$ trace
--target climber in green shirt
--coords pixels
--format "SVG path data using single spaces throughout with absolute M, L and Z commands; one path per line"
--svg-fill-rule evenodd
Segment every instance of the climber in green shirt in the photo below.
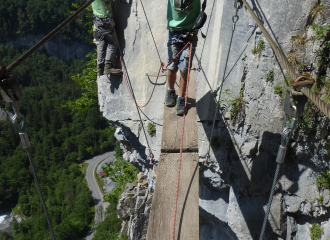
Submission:
M 201 11 L 201 5 L 200 0 L 168 0 L 167 17 L 168 24 L 167 27 L 169 31 L 168 38 L 168 63 L 177 55 L 190 39 L 190 33 Z M 168 88 L 165 101 L 165 106 L 172 107 L 177 104 L 177 115 L 183 115 L 186 111 L 185 106 L 185 91 L 187 80 L 187 76 L 189 65 L 190 48 L 188 45 L 183 51 L 167 68 L 167 74 Z M 176 74 L 179 68 L 180 70 L 180 74 L 179 93 L 177 99 L 174 87 L 176 80 Z M 192 56 L 194 55 L 198 40 L 197 36 L 197 32 L 194 32 L 192 39 Z
M 97 66 L 98 64 L 97 72 L 98 76 L 111 74 L 120 74 L 122 73 L 121 69 L 114 67 L 116 58 L 116 54 L 118 49 L 118 43 L 116 37 L 114 26 L 114 23 L 112 19 L 112 14 L 111 3 L 108 3 L 107 0 L 95 0 L 92 4 L 94 19 L 94 37 L 97 42 Z

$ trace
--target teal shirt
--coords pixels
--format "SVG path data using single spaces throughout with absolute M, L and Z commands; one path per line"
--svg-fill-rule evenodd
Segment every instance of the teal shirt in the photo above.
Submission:
M 167 19 L 168 23 L 167 28 L 171 30 L 191 30 L 195 23 L 198 17 L 201 10 L 201 5 L 200 0 L 194 0 L 192 4 L 193 4 L 192 9 L 187 13 L 183 12 L 179 13 L 175 8 L 174 1 L 176 0 L 168 0 L 167 17 Z
M 112 13 L 111 4 L 110 2 L 109 4 L 110 13 L 108 13 L 108 8 L 103 4 L 102 0 L 94 0 L 96 1 L 92 2 L 93 14 L 98 17 L 101 18 L 112 17 Z M 111 1 L 109 0 L 108 0 L 109 2 Z M 105 1 L 107 0 L 103 0 Z

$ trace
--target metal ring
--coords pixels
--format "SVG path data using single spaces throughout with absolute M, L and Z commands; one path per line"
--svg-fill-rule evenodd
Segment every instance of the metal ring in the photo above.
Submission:
M 232 20 L 234 24 L 237 23 L 238 19 L 239 21 L 239 17 L 236 13 L 232 18 Z
M 237 10 L 238 9 L 242 8 L 243 4 L 242 0 L 235 0 L 234 6 Z

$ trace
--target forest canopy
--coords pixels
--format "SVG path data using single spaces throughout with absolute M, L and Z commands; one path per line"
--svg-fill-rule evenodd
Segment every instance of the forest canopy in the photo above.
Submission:
M 81 239 L 89 230 L 94 217 L 93 200 L 83 175 L 76 162 L 107 151 L 113 149 L 114 143 L 114 127 L 110 127 L 106 119 L 101 114 L 96 103 L 79 115 L 64 107 L 67 102 L 80 98 L 82 94 L 82 88 L 70 78 L 86 68 L 86 60 L 73 60 L 70 66 L 56 58 L 37 52 L 26 61 L 14 70 L 23 95 L 20 105 L 20 112 L 26 116 L 27 125 L 26 129 L 31 142 L 31 151 L 34 161 L 37 174 L 57 239 L 68 240 Z M 0 121 L 0 210 L 16 207 L 14 210 L 27 218 L 22 223 L 13 225 L 13 239 L 51 239 L 34 181 L 26 153 L 21 144 L 17 132 L 10 121 Z M 7 65 L 19 56 L 24 50 L 9 46 L 0 45 L 0 65 Z M 0 100 L 0 108 L 12 111 L 10 107 Z
M 30 33 L 37 34 L 45 34 L 56 27 L 68 17 L 72 11 L 75 11 L 77 6 L 81 6 L 87 2 L 84 0 L 46 0 L 0 0 L 0 43 L 14 38 L 19 36 L 23 36 Z M 91 16 L 90 11 L 84 12 L 77 17 L 61 31 L 64 39 L 69 41 L 72 39 L 82 40 L 88 43 L 91 39 L 90 28 Z

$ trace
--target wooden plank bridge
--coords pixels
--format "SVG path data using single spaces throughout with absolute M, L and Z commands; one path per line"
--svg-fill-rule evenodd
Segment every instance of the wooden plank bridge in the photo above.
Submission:
M 183 118 L 184 117 L 176 115 L 176 108 L 164 107 L 163 130 L 162 134 L 161 153 L 158 166 L 155 170 L 157 176 L 155 190 L 149 220 L 147 236 L 147 240 L 170 240 L 172 236 L 173 219 L 178 169 L 180 150 L 180 146 Z M 195 83 L 194 72 L 191 70 L 188 93 L 188 111 L 185 122 L 182 159 L 180 177 L 175 229 L 175 240 L 199 240 L 199 190 L 198 143 L 195 92 Z

